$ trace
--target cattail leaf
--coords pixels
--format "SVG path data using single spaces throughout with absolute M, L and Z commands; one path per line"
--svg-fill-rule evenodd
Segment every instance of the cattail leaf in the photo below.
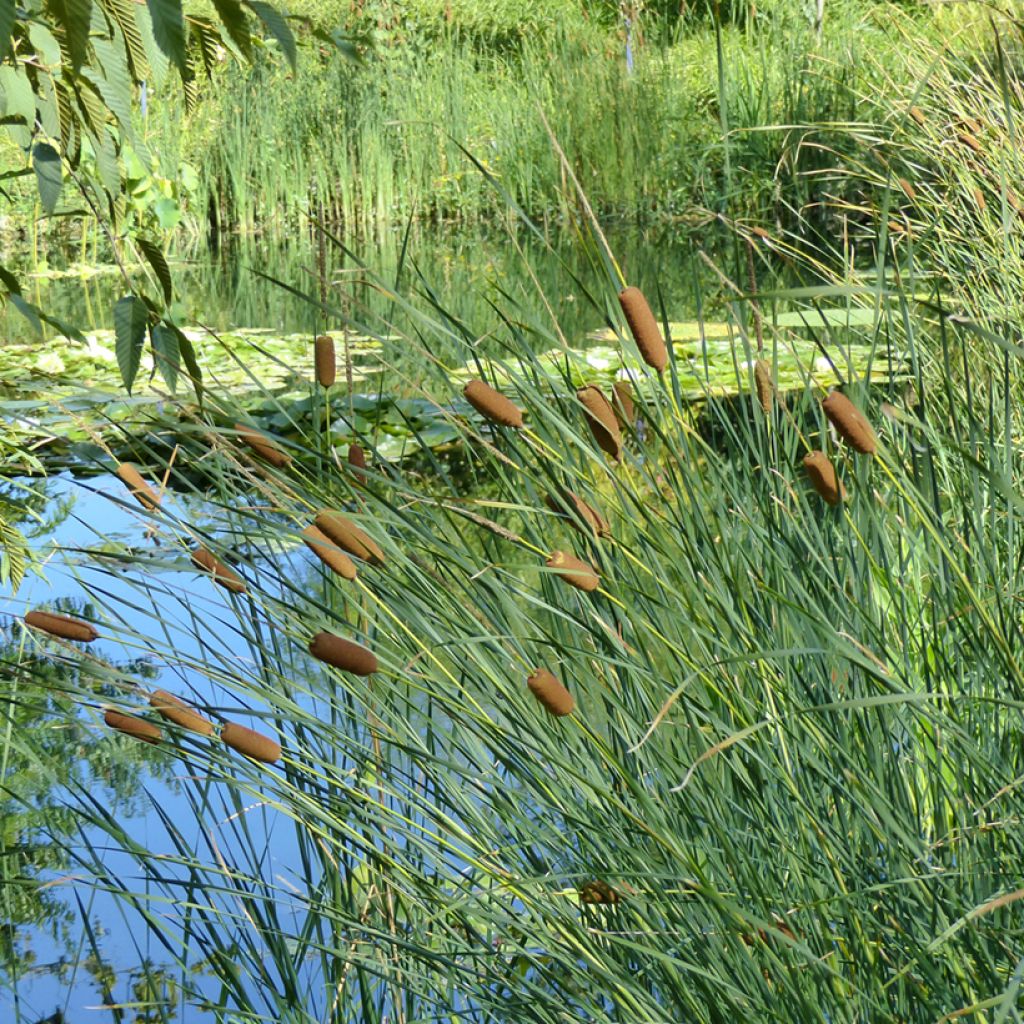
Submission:
M 114 308 L 115 349 L 118 366 L 125 386 L 130 394 L 139 367 L 148 319 L 148 310 L 142 300 L 132 294 L 119 299 Z
M 37 143 L 33 148 L 32 160 L 42 207 L 47 214 L 53 214 L 59 201 L 63 184 L 61 158 L 55 149 L 47 143 Z

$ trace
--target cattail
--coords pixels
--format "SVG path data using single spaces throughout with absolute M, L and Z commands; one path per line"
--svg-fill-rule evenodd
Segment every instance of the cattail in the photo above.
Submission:
M 287 468 L 292 462 L 291 456 L 282 451 L 269 439 L 260 433 L 240 423 L 236 423 L 235 428 L 241 436 L 241 440 L 253 450 L 258 456 L 277 468 Z
M 984 126 L 977 120 L 969 116 L 964 116 L 961 120 L 961 124 L 970 132 L 976 135 L 980 134 Z
M 159 743 L 162 735 L 159 727 L 152 723 L 133 716 L 126 715 L 113 709 L 107 709 L 104 715 L 105 724 L 109 727 L 143 741 L 154 744 Z
M 558 496 L 550 495 L 546 499 L 546 503 L 553 512 L 568 519 L 573 526 L 582 533 L 596 534 L 599 538 L 610 535 L 610 526 L 607 520 L 598 510 L 570 491 L 562 490 Z M 586 528 L 582 527 L 579 520 L 586 524 Z
M 164 690 L 156 690 L 149 697 L 150 705 L 166 718 L 184 728 L 205 736 L 212 736 L 214 729 L 213 724 L 176 696 Z
M 309 644 L 309 651 L 317 659 L 342 670 L 361 676 L 368 676 L 378 670 L 378 659 L 372 652 L 360 645 L 328 632 L 318 632 Z
M 1024 214 L 1024 209 L 1017 195 L 1013 189 L 1007 187 L 1006 192 L 1006 196 L 1007 204 L 1019 215 Z
M 871 425 L 863 414 L 845 395 L 838 391 L 833 391 L 822 403 L 823 410 L 840 435 L 858 452 L 869 455 L 874 454 L 877 448 L 877 438 Z
M 246 585 L 243 580 L 206 548 L 200 547 L 192 552 L 191 558 L 194 565 L 207 574 L 211 575 L 215 582 L 234 593 L 245 593 Z
M 962 132 L 957 134 L 957 139 L 961 144 L 970 149 L 975 153 L 980 155 L 984 152 L 983 147 L 979 140 L 972 134 L 966 132 Z
M 99 635 L 95 628 L 89 623 L 67 616 L 49 612 L 34 610 L 27 613 L 24 621 L 30 626 L 60 638 L 73 641 L 88 643 L 97 639 Z
M 526 678 L 528 687 L 534 696 L 545 708 L 548 712 L 555 716 L 563 716 L 571 714 L 575 706 L 574 699 L 567 689 L 551 672 L 544 668 L 538 668 Z
M 588 386 L 577 391 L 577 398 L 585 408 L 593 436 L 599 447 L 616 460 L 620 459 L 621 449 L 621 431 L 611 405 L 601 390 L 595 386 Z
M 980 187 L 974 187 L 973 190 L 974 199 L 980 211 L 984 212 L 988 206 L 983 192 Z
M 579 888 L 579 896 L 582 903 L 593 905 L 614 905 L 619 903 L 621 898 L 618 892 L 607 883 L 601 880 L 593 880 L 586 883 Z
M 498 424 L 520 429 L 524 426 L 523 412 L 513 402 L 481 380 L 471 380 L 463 389 L 464 398 L 484 417 Z
M 598 588 L 600 584 L 599 576 L 593 567 L 567 552 L 560 550 L 555 550 L 546 561 L 546 566 L 550 569 L 555 569 L 563 580 L 570 585 L 584 591 L 589 592 Z
M 630 286 L 623 290 L 618 296 L 620 304 L 637 347 L 644 361 L 659 373 L 663 372 L 668 362 L 668 352 L 658 324 L 642 291 L 638 287 Z
M 760 226 L 754 225 L 749 228 L 751 234 L 765 241 L 771 241 L 772 237 L 770 233 L 764 228 Z
M 636 415 L 631 386 L 628 381 L 616 381 L 612 388 L 612 401 L 613 409 L 620 427 L 632 426 L 635 422 Z
M 334 341 L 332 337 L 327 335 L 316 336 L 314 357 L 316 377 L 318 384 L 325 388 L 329 388 L 334 384 L 336 377 L 336 362 Z
M 891 234 L 901 235 L 909 232 L 905 225 L 898 221 L 890 220 L 888 223 L 888 229 Z
M 265 735 L 233 722 L 227 722 L 221 730 L 220 737 L 227 746 L 255 760 L 267 763 L 275 763 L 280 759 L 282 751 L 280 743 Z
M 913 202 L 917 199 L 916 191 L 909 180 L 903 177 L 899 178 L 899 183 L 906 196 Z
M 160 504 L 160 497 L 150 486 L 141 475 L 136 467 L 130 463 L 119 463 L 116 469 L 116 474 L 128 488 L 131 493 L 145 509 L 156 510 Z
M 334 544 L 351 554 L 374 565 L 383 565 L 386 559 L 383 551 L 375 541 L 351 521 L 336 511 L 322 509 L 315 518 L 315 525 Z
M 803 464 L 806 472 L 815 490 L 830 505 L 835 506 L 847 498 L 847 492 L 841 481 L 837 479 L 833 465 L 823 451 L 813 451 L 804 457 Z
M 335 573 L 349 580 L 355 579 L 357 575 L 357 569 L 355 564 L 344 551 L 340 550 L 324 533 L 315 526 L 309 526 L 303 530 L 303 540 L 319 559 Z
M 925 113 L 917 106 L 911 106 L 908 112 L 911 118 L 921 127 L 925 127 L 927 123 L 927 119 Z
M 771 365 L 762 358 L 754 362 L 755 387 L 759 403 L 765 415 L 770 415 L 774 396 L 774 385 Z
M 365 483 L 367 463 L 365 453 L 362 447 L 357 442 L 349 445 L 347 460 L 354 477 L 361 483 Z

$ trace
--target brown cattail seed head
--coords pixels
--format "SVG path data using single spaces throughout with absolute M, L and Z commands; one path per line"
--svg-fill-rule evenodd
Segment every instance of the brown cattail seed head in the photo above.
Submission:
M 980 211 L 984 212 L 988 206 L 983 192 L 980 187 L 974 187 L 973 191 L 974 199 Z
M 261 458 L 276 468 L 286 468 L 291 464 L 292 458 L 281 450 L 268 438 L 256 431 L 240 423 L 236 423 L 235 428 L 239 433 L 242 441 L 247 445 Z
M 753 225 L 749 229 L 752 235 L 766 241 L 770 241 L 772 237 L 769 231 L 762 227 L 757 225 Z
M 358 443 L 354 443 L 349 446 L 347 460 L 353 474 L 360 483 L 365 483 L 367 463 L 365 453 L 362 447 Z
M 642 291 L 638 288 L 631 286 L 619 293 L 619 301 L 631 332 L 638 349 L 645 362 L 659 373 L 663 372 L 668 362 L 668 352 L 658 324 Z
M 846 489 L 837 478 L 834 467 L 823 451 L 812 451 L 803 458 L 803 466 L 815 490 L 829 505 L 835 506 L 847 497 Z
M 551 672 L 544 668 L 539 668 L 527 677 L 527 685 L 534 696 L 545 708 L 548 712 L 555 716 L 563 716 L 571 714 L 575 706 L 574 699 L 567 689 Z
M 596 571 L 591 565 L 562 550 L 555 550 L 546 561 L 546 566 L 550 569 L 557 570 L 561 578 L 570 585 L 584 591 L 589 592 L 599 588 L 600 581 Z
M 825 413 L 840 435 L 857 451 L 863 454 L 874 454 L 877 448 L 877 438 L 871 425 L 861 411 L 842 392 L 834 391 L 821 403 Z
M 86 643 L 96 640 L 99 634 L 91 624 L 71 617 L 49 612 L 34 610 L 26 613 L 25 622 L 30 626 L 63 639 Z
M 580 902 L 593 905 L 614 905 L 619 903 L 621 898 L 617 891 L 605 882 L 601 880 L 593 880 L 582 885 L 579 890 Z
M 917 200 L 916 191 L 910 181 L 905 178 L 900 178 L 899 183 L 903 191 L 912 202 Z
M 243 593 L 247 590 L 244 581 L 207 549 L 201 547 L 192 552 L 191 557 L 193 564 L 202 571 L 212 576 L 213 581 L 234 593 Z
M 281 745 L 270 737 L 233 722 L 227 722 L 223 727 L 220 734 L 221 738 L 226 745 L 239 752 L 253 759 L 267 763 L 275 763 L 280 759 L 282 751 Z
M 524 426 L 523 412 L 513 402 L 481 380 L 472 380 L 463 389 L 464 398 L 484 417 L 498 424 L 520 429 Z
M 758 400 L 765 415 L 770 415 L 774 394 L 774 385 L 771 365 L 767 361 L 760 359 L 755 362 L 754 367 L 755 386 Z
M 616 381 L 612 388 L 612 405 L 617 419 L 621 427 L 634 425 L 636 415 L 631 385 L 628 381 Z
M 328 632 L 320 632 L 315 635 L 309 645 L 309 651 L 317 659 L 342 670 L 361 676 L 368 676 L 378 670 L 378 659 L 372 652 L 360 645 Z
M 979 155 L 983 153 L 983 147 L 979 140 L 972 134 L 966 132 L 962 132 L 957 135 L 957 139 L 961 144 L 970 149 L 975 153 Z
M 213 724 L 176 696 L 164 690 L 157 690 L 151 694 L 149 700 L 151 705 L 166 718 L 180 726 L 205 736 L 213 735 Z
M 161 731 L 158 726 L 136 717 L 127 715 L 109 708 L 104 715 L 104 721 L 107 726 L 146 742 L 154 744 L 159 743 L 161 739 Z
M 329 388 L 334 384 L 336 377 L 336 362 L 334 340 L 330 335 L 322 335 L 315 338 L 315 371 L 318 384 L 325 388 Z
M 351 521 L 336 511 L 322 509 L 315 518 L 315 525 L 331 542 L 351 554 L 374 565 L 383 565 L 386 559 L 383 551 L 375 541 Z
M 315 526 L 309 526 L 303 530 L 303 540 L 319 559 L 334 572 L 346 579 L 355 579 L 357 575 L 357 569 L 355 564 L 347 554 L 336 545 L 320 530 Z
M 596 534 L 599 538 L 610 535 L 610 526 L 607 520 L 598 510 L 570 491 L 563 490 L 557 495 L 549 495 L 546 500 L 547 505 L 553 512 L 570 520 L 571 525 L 579 531 L 591 535 Z
M 918 106 L 911 106 L 908 112 L 911 118 L 920 126 L 924 127 L 927 123 L 927 119 L 925 114 Z
M 116 474 L 125 484 L 133 495 L 143 507 L 149 510 L 156 510 L 160 504 L 160 497 L 150 486 L 141 475 L 135 466 L 130 463 L 120 463 L 116 469 Z
M 595 386 L 588 386 L 577 391 L 577 398 L 585 408 L 593 436 L 599 447 L 616 460 L 620 458 L 621 450 L 621 431 L 612 406 L 601 390 Z

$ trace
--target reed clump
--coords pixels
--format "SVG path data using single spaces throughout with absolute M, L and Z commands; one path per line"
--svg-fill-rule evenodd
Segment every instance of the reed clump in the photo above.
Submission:
M 246 593 L 246 583 L 232 570 L 205 547 L 200 547 L 191 552 L 191 559 L 194 565 L 206 574 L 211 576 L 214 582 L 233 593 Z
M 240 423 L 236 423 L 235 428 L 238 432 L 242 441 L 256 454 L 262 459 L 276 468 L 283 469 L 291 465 L 293 458 L 281 450 L 274 442 L 258 432 Z
M 361 676 L 371 675 L 378 670 L 378 659 L 374 653 L 360 645 L 329 632 L 324 631 L 316 634 L 309 644 L 310 654 L 317 659 L 342 670 Z
M 32 610 L 25 615 L 25 621 L 27 625 L 59 638 L 72 641 L 87 643 L 95 641 L 99 635 L 97 631 L 91 624 L 75 618 L 55 613 L 38 610 Z
M 147 510 L 154 511 L 160 507 L 160 497 L 142 476 L 137 467 L 130 463 L 119 463 L 116 469 L 116 474 L 128 488 L 133 497 Z
M 869 421 L 847 396 L 838 391 L 834 391 L 822 401 L 823 409 L 839 435 L 857 451 L 863 454 L 872 455 L 877 451 L 877 438 Z
M 279 742 L 263 734 L 234 722 L 226 722 L 221 730 L 220 736 L 224 743 L 232 749 L 255 760 L 272 764 L 280 760 L 282 748 Z
M 149 702 L 161 715 L 181 727 L 205 736 L 211 736 L 214 731 L 213 723 L 201 715 L 190 706 L 179 698 L 165 690 L 156 690 L 150 695 Z
M 803 458 L 803 465 L 806 473 L 816 492 L 832 507 L 847 499 L 847 492 L 842 482 L 838 479 L 832 462 L 823 451 L 812 451 Z
M 337 511 L 326 509 L 320 511 L 315 518 L 315 526 L 333 543 L 355 557 L 374 565 L 383 565 L 386 560 L 385 554 L 379 545 L 357 525 Z
M 357 576 L 357 567 L 350 557 L 336 545 L 319 529 L 312 525 L 305 528 L 302 533 L 303 539 L 306 544 L 320 560 L 324 564 L 336 574 L 348 580 L 354 580 Z
M 336 382 L 336 357 L 334 339 L 328 335 L 321 335 L 315 338 L 314 347 L 314 360 L 317 383 L 322 387 L 329 388 Z
M 487 419 L 495 423 L 517 429 L 524 428 L 524 419 L 522 410 L 509 399 L 483 381 L 476 379 L 466 384 L 463 390 L 463 395 L 473 408 Z
M 642 291 L 634 286 L 629 286 L 618 295 L 619 301 L 637 348 L 645 362 L 659 374 L 663 372 L 668 362 L 668 352 L 658 323 Z
M 599 387 L 591 385 L 577 390 L 577 397 L 585 410 L 592 434 L 598 446 L 615 460 L 621 459 L 622 436 L 620 427 L 611 404 Z
M 575 707 L 574 698 L 557 677 L 547 669 L 541 667 L 536 669 L 528 676 L 527 681 L 528 688 L 534 696 L 549 713 L 557 717 L 565 716 L 571 714 Z
M 556 550 L 551 553 L 546 562 L 546 567 L 557 571 L 560 578 L 570 585 L 587 593 L 596 590 L 600 584 L 600 579 L 596 570 L 589 564 L 577 558 L 573 555 L 563 550 Z
M 107 726 L 127 735 L 148 743 L 156 744 L 162 740 L 162 733 L 159 727 L 152 723 L 139 718 L 122 713 L 113 709 L 107 709 L 104 714 L 104 721 Z

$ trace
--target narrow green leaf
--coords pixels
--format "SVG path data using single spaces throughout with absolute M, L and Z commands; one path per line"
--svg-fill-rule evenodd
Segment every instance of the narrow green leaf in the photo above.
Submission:
M 33 304 L 25 300 L 20 294 L 12 292 L 8 296 L 9 300 L 15 307 L 29 322 L 38 334 L 42 335 L 42 324 L 38 312 Z
M 119 299 L 114 308 L 115 340 L 115 351 L 118 364 L 126 389 L 130 392 L 138 371 L 148 318 L 146 305 L 134 295 L 129 295 Z
M 2 284 L 8 293 L 20 295 L 21 291 L 20 283 L 15 275 L 3 265 L 0 265 L 0 284 Z
M 170 270 L 160 246 L 150 239 L 140 235 L 135 239 L 143 254 L 153 270 L 161 286 L 166 303 L 171 303 L 173 296 L 173 284 Z
M 180 0 L 146 0 L 151 15 L 153 35 L 160 50 L 184 73 L 186 64 L 185 27 Z
M 198 403 L 201 407 L 203 403 L 203 394 L 202 375 L 192 343 L 183 332 L 173 325 L 168 325 L 175 333 L 177 337 L 179 353 L 194 387 Z
M 9 49 L 11 34 L 16 18 L 16 9 L 14 0 L 0 0 L 0 60 L 6 58 Z
M 54 148 L 46 143 L 37 143 L 33 149 L 33 166 L 35 171 L 40 199 L 44 210 L 48 215 L 53 213 L 59 200 L 62 188 L 62 173 L 60 156 Z
M 280 46 L 294 72 L 298 61 L 294 36 L 286 20 L 276 8 L 263 0 L 245 0 L 245 4 L 253 11 Z
M 151 340 L 153 348 L 155 363 L 172 394 L 176 392 L 176 385 L 180 367 L 180 358 L 178 334 L 175 329 L 160 323 L 153 326 L 151 330 Z

